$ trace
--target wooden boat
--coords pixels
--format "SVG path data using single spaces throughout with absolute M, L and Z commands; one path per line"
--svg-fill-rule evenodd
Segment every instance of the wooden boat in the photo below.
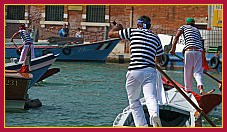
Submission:
M 5 97 L 6 109 L 26 109 L 26 104 L 28 97 L 28 96 L 27 92 L 30 85 L 31 81 L 33 77 L 33 75 L 29 73 L 20 73 L 16 71 L 8 70 L 6 70 L 5 73 Z
M 71 43 L 71 42 L 75 44 L 80 44 L 84 43 L 84 39 L 83 38 L 69 37 L 50 37 L 46 39 L 49 41 L 47 42 L 54 44 L 62 44 Z
M 202 126 L 201 117 L 202 116 L 195 116 L 196 110 L 191 104 L 187 102 L 183 96 L 174 88 L 172 84 L 162 77 L 162 81 L 164 86 L 167 99 L 167 103 L 165 104 L 160 104 L 159 102 L 159 109 L 161 122 L 163 127 L 191 127 Z M 185 92 L 188 97 L 198 106 L 202 109 L 205 114 L 209 114 L 212 110 L 220 104 L 222 100 L 222 98 L 220 94 L 213 94 L 199 95 L 193 92 L 191 93 L 187 93 Z M 135 126 L 131 111 L 128 106 L 119 114 L 118 114 L 113 123 L 113 126 L 116 127 L 131 126 Z M 146 118 L 149 124 L 149 116 L 147 108 L 143 97 L 140 101 L 143 106 Z M 177 86 L 178 86 L 183 89 L 183 86 L 176 82 Z M 208 100 L 212 100 L 213 101 L 208 101 Z
M 102 41 L 100 41 L 92 43 L 80 43 L 80 40 L 78 43 L 73 41 L 74 40 L 68 41 L 61 41 L 55 38 L 55 41 L 51 40 L 48 40 L 52 42 L 37 42 L 39 43 L 34 42 L 35 54 L 38 57 L 49 53 L 58 54 L 59 54 L 59 56 L 56 60 L 63 61 L 105 61 L 107 57 L 120 40 L 121 39 L 110 39 Z M 5 51 L 6 51 L 5 57 L 8 58 L 19 58 L 18 52 L 16 50 L 12 43 L 6 43 Z M 16 42 L 19 46 L 21 44 L 17 42 Z
M 43 77 L 50 67 L 56 60 L 59 55 L 60 54 L 53 55 L 55 54 L 49 54 L 35 58 L 31 60 L 30 71 L 30 72 L 33 76 L 33 77 L 29 85 L 29 89 L 32 86 Z M 23 63 L 24 62 L 17 62 L 19 63 L 12 62 L 10 63 L 6 63 L 5 68 L 7 70 L 14 70 L 18 71 L 21 67 Z M 48 77 L 51 76 L 49 72 L 48 73 Z M 54 74 L 57 72 L 52 73 Z

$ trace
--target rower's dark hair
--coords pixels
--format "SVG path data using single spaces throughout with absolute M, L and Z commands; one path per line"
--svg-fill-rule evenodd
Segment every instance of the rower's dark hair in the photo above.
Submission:
M 151 24 L 151 19 L 147 16 L 144 15 L 142 16 L 137 20 L 143 21 L 143 24 L 147 25 L 144 27 L 143 25 L 144 28 L 149 29 L 150 29 L 151 25 L 150 22 Z
M 26 29 L 24 24 L 23 24 L 19 26 L 20 30 L 23 30 L 21 29 L 25 30 Z

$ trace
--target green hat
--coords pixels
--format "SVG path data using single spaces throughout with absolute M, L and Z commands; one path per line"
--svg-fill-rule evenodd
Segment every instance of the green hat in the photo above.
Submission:
M 194 18 L 187 18 L 186 21 L 187 23 L 191 23 L 195 21 Z

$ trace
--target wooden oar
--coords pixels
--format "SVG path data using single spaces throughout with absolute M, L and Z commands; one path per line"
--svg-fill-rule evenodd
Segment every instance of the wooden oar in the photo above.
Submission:
M 174 81 L 164 72 L 162 70 L 157 64 L 156 67 L 161 74 L 165 76 L 166 79 L 172 83 L 174 87 L 178 90 L 179 94 L 180 92 L 181 94 L 194 108 L 200 113 L 201 113 L 201 114 L 208 122 L 211 126 L 216 127 L 216 126 L 206 115 L 202 110 L 202 109 L 197 106 L 186 94 L 182 91 L 180 87 L 178 87 Z
M 12 44 L 13 43 L 16 48 L 17 48 L 17 46 L 13 40 Z
M 39 82 L 57 73 L 60 72 L 60 68 L 52 68 L 48 69 L 45 73 L 37 82 Z
M 221 84 L 221 86 L 219 88 L 220 91 L 222 92 L 222 81 L 219 80 L 211 75 L 205 71 L 202 72 L 205 74 L 216 81 Z M 184 59 L 181 57 L 175 54 L 174 56 L 178 57 L 180 59 L 184 62 Z
M 14 41 L 12 42 L 16 48 L 16 51 L 19 56 L 21 55 L 22 47 L 21 49 L 19 48 L 18 47 L 15 43 Z

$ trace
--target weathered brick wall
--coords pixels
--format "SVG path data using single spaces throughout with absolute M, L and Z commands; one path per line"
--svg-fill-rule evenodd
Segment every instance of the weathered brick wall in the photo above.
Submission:
M 68 17 L 69 25 L 70 25 L 69 28 L 70 29 L 69 32 L 69 36 L 71 37 L 75 37 L 76 32 L 77 30 L 77 28 L 82 28 L 80 24 L 82 21 L 82 11 L 74 10 L 70 11 L 68 11 L 68 15 L 69 19 Z
M 106 14 L 109 15 L 109 22 L 116 21 L 117 23 L 121 23 L 124 27 L 130 27 L 130 13 L 132 13 L 132 26 L 136 28 L 137 20 L 140 16 L 145 15 L 149 16 L 151 19 L 152 26 L 151 28 L 154 33 L 159 34 L 157 33 L 171 34 L 175 34 L 177 29 L 183 24 L 184 24 L 187 17 L 194 17 L 197 22 L 206 22 L 205 18 L 207 14 L 208 6 L 204 5 L 157 5 L 111 5 L 106 7 Z M 45 39 L 52 36 L 58 36 L 58 31 L 61 27 L 61 25 L 45 25 L 45 28 L 41 28 L 40 21 L 44 19 L 40 13 L 45 13 L 45 6 L 36 5 L 32 5 L 29 10 L 26 7 L 26 11 L 29 11 L 30 26 L 32 28 L 37 28 L 39 31 L 39 39 Z M 87 6 L 83 5 L 83 9 L 80 11 L 76 10 L 68 11 L 66 5 L 64 13 L 68 14 L 68 19 L 65 19 L 66 23 L 68 21 L 70 25 L 69 27 L 70 31 L 70 37 L 74 37 L 77 27 L 82 28 L 80 23 L 86 19 L 82 19 L 82 14 L 86 14 L 86 7 Z M 105 36 L 105 27 L 99 27 L 87 26 L 84 31 L 85 35 L 85 41 L 93 42 L 103 40 Z M 10 37 L 14 32 L 18 30 L 18 24 L 6 24 L 6 37 Z
M 129 17 L 126 13 L 126 7 L 128 6 L 118 5 L 113 5 L 115 6 L 110 6 L 110 22 L 116 21 L 117 23 L 121 23 L 125 28 L 127 24 L 126 22 L 129 21 L 125 19 L 127 18 L 126 16 L 128 16 L 128 18 L 129 20 Z
M 40 22 L 41 18 L 41 14 L 44 10 L 45 12 L 44 6 L 40 6 L 36 5 L 38 6 L 32 5 L 34 6 L 30 6 L 30 17 L 29 15 L 30 19 L 30 24 L 37 28 L 41 28 Z
M 152 26 L 151 27 L 152 31 L 155 33 L 175 34 L 176 30 L 183 24 L 185 24 L 185 19 L 188 17 L 194 17 L 196 21 L 200 23 L 203 22 L 203 23 L 207 22 L 205 18 L 207 14 L 208 6 L 203 5 L 198 6 L 186 5 L 179 5 L 175 6 L 173 5 L 169 6 L 165 5 L 137 5 L 135 6 L 111 6 L 110 15 L 110 21 L 116 20 L 117 22 L 121 23 L 125 27 L 130 27 L 130 13 L 131 7 L 133 7 L 133 14 L 132 18 L 133 27 L 136 27 L 137 21 L 138 18 L 143 15 L 146 15 L 150 17 Z
M 178 6 L 171 5 L 147 5 L 125 6 L 119 5 L 117 6 L 115 5 L 110 7 L 110 22 L 115 21 L 122 24 L 124 28 L 129 27 L 130 27 L 130 22 L 131 20 L 132 26 L 132 27 L 136 27 L 137 25 L 137 21 L 140 16 L 145 15 L 149 16 L 151 19 L 151 29 L 154 33 L 159 34 L 166 34 L 175 35 L 177 30 L 181 25 L 185 24 L 185 19 L 188 17 L 194 17 L 197 23 L 207 23 L 206 18 L 207 14 L 208 6 L 202 5 L 203 6 L 193 5 L 195 6 L 189 5 L 176 5 Z M 121 44 L 125 44 L 125 53 L 129 53 L 129 45 L 128 41 L 124 41 L 126 42 L 121 42 Z M 132 13 L 132 19 L 130 20 L 130 16 Z

